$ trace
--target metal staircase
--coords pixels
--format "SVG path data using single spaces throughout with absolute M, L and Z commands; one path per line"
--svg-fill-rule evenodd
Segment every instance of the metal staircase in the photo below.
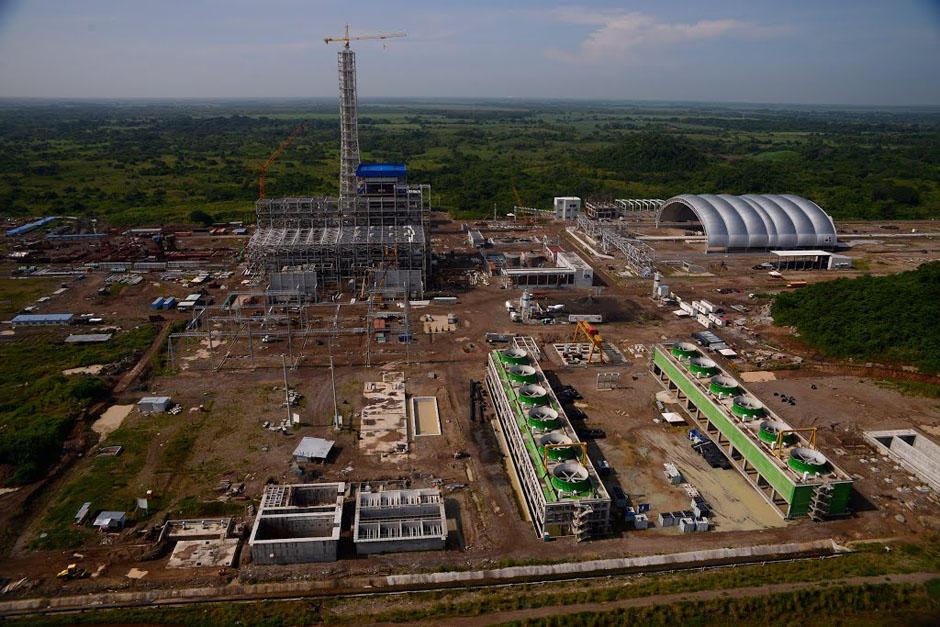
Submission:
M 809 513 L 810 517 L 816 521 L 825 519 L 829 513 L 833 490 L 832 484 L 827 483 L 817 487 L 810 502 Z
M 572 518 L 571 528 L 574 535 L 576 536 L 576 541 L 581 542 L 590 539 L 592 532 L 592 525 L 590 519 L 595 510 L 589 505 L 580 505 L 576 510 Z

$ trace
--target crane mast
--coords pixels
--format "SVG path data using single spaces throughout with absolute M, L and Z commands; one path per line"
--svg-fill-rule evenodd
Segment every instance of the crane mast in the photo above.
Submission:
M 393 38 L 405 37 L 407 33 L 401 32 L 382 33 L 371 35 L 350 36 L 348 23 L 343 36 L 323 38 L 325 43 L 343 43 L 343 47 L 338 53 L 341 134 L 340 177 L 340 202 L 345 208 L 356 193 L 356 170 L 360 162 L 360 156 L 358 136 L 358 104 L 355 53 L 350 47 L 350 41 L 373 40 L 383 40 Z
M 259 199 L 263 200 L 265 198 L 266 184 L 266 175 L 269 167 L 303 131 L 306 126 L 302 123 L 293 129 L 287 138 L 281 142 L 277 149 L 273 152 L 261 167 L 259 173 Z

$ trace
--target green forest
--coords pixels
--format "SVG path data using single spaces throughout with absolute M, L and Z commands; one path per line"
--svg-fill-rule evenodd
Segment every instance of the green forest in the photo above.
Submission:
M 363 101 L 360 113 L 360 142 L 363 160 L 408 162 L 410 182 L 432 184 L 434 206 L 462 217 L 509 211 L 514 204 L 547 208 L 556 194 L 589 197 L 667 197 L 680 193 L 795 193 L 811 198 L 837 219 L 915 219 L 940 217 L 940 109 L 873 110 L 802 107 L 565 102 L 479 101 Z M 339 128 L 334 99 L 270 101 L 120 101 L 116 102 L 0 101 L 0 213 L 7 215 L 93 215 L 115 225 L 178 222 L 250 218 L 258 192 L 258 168 L 299 123 L 306 124 L 303 132 L 269 170 L 267 195 L 335 195 L 337 189 Z
M 925 373 L 940 373 L 940 261 L 933 261 L 922 265 L 914 271 L 879 277 L 865 276 L 853 279 L 842 279 L 810 285 L 793 292 L 782 293 L 775 298 L 771 312 L 776 324 L 796 327 L 802 338 L 828 356 L 916 365 Z

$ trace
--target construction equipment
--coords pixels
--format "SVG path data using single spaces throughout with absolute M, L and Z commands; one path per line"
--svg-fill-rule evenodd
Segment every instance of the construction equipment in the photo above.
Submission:
M 293 129 L 287 138 L 281 142 L 277 149 L 273 152 L 261 167 L 259 174 L 259 199 L 265 199 L 265 194 L 266 174 L 269 167 L 286 149 L 294 140 L 298 136 L 305 130 L 305 124 L 301 123 Z
M 346 49 L 350 49 L 350 41 L 369 40 L 383 40 L 393 38 L 399 38 L 407 36 L 405 32 L 400 32 L 382 33 L 371 35 L 349 36 L 349 25 L 346 23 L 344 35 L 333 37 L 325 37 L 323 41 L 327 44 L 335 42 L 343 42 Z
M 348 206 L 357 193 L 356 182 L 356 172 L 360 162 L 360 156 L 358 134 L 358 102 L 356 80 L 355 52 L 350 49 L 350 42 L 364 40 L 382 40 L 406 36 L 404 32 L 383 33 L 371 35 L 350 36 L 348 23 L 343 36 L 324 38 L 324 43 L 341 42 L 345 45 L 338 53 L 340 108 L 340 135 L 341 143 L 340 166 L 340 198 L 342 206 Z
M 572 341 L 577 342 L 580 336 L 584 337 L 590 345 L 589 353 L 584 363 L 590 363 L 595 353 L 599 356 L 599 361 L 603 362 L 603 355 L 602 346 L 603 342 L 600 333 L 591 324 L 583 320 L 579 320 L 576 325 Z
M 79 567 L 76 563 L 66 565 L 68 566 L 57 574 L 57 578 L 70 580 L 73 579 L 81 579 L 86 578 L 91 574 L 85 569 Z

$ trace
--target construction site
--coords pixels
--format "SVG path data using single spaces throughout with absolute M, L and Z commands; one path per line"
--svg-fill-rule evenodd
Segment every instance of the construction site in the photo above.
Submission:
M 0 490 L 0 525 L 12 530 L 10 555 L 0 565 L 0 614 L 25 610 L 31 599 L 68 593 L 76 597 L 117 589 L 153 603 L 174 591 L 225 582 L 296 586 L 290 589 L 385 587 L 402 590 L 524 576 L 498 565 L 556 563 L 558 576 L 588 568 L 626 571 L 619 560 L 670 557 L 654 568 L 758 562 L 796 555 L 832 556 L 832 547 L 891 535 L 912 536 L 940 530 L 939 411 L 936 402 L 875 383 L 890 375 L 928 383 L 937 377 L 883 364 L 840 363 L 821 356 L 771 320 L 769 294 L 876 268 L 880 274 L 908 269 L 940 256 L 940 234 L 932 223 L 917 223 L 912 234 L 883 229 L 880 223 L 836 223 L 813 201 L 788 194 L 684 194 L 668 199 L 582 199 L 560 189 L 553 208 L 515 207 L 493 220 L 457 220 L 432 208 L 429 184 L 408 182 L 406 163 L 361 163 L 354 40 L 404 35 L 349 36 L 348 30 L 339 42 L 340 177 L 337 197 L 266 198 L 262 182 L 254 224 L 220 226 L 223 232 L 177 233 L 166 227 L 100 234 L 88 224 L 71 229 L 93 243 L 81 249 L 55 248 L 54 220 L 6 235 L 9 274 L 51 281 L 3 327 L 4 338 L 51 338 L 49 342 L 115 342 L 131 329 L 153 325 L 151 347 L 122 362 L 81 363 L 115 384 L 109 397 L 91 412 L 49 482 Z

